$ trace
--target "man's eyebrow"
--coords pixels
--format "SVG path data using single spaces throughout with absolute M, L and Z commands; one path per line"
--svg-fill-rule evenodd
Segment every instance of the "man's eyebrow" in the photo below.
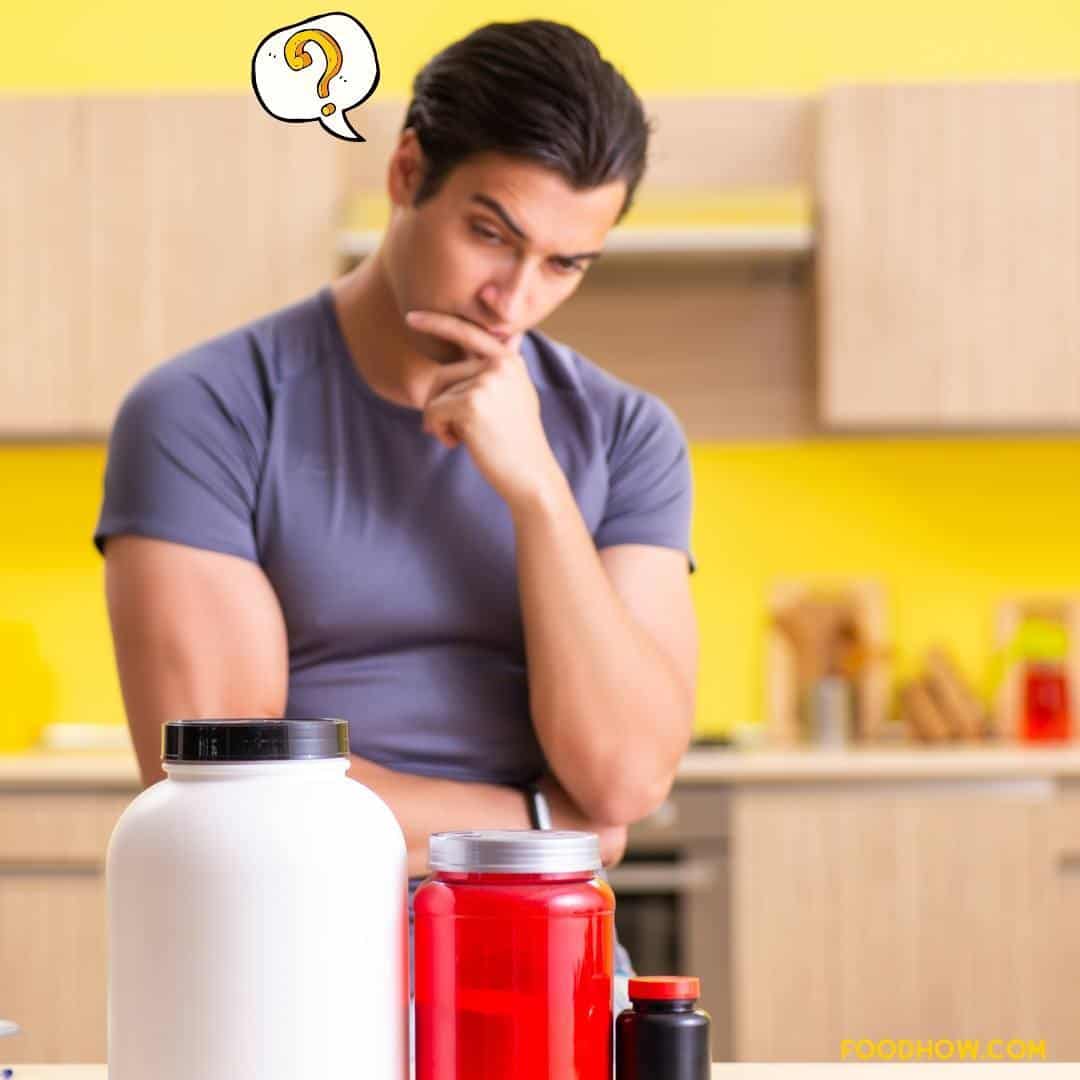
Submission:
M 502 205 L 495 199 L 482 193 L 474 193 L 470 200 L 480 203 L 495 213 L 509 230 L 522 240 L 528 241 L 529 237 L 525 233 L 513 220 Z M 602 252 L 598 251 L 594 251 L 555 257 L 569 261 L 574 261 L 599 258 Z

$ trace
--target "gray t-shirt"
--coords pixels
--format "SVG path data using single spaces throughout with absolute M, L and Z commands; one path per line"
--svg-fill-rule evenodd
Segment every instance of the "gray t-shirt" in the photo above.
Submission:
M 101 551 L 109 535 L 138 534 L 247 558 L 262 566 L 278 596 L 287 626 L 290 665 L 287 716 L 341 716 L 349 721 L 352 752 L 396 770 L 469 781 L 521 783 L 542 771 L 545 762 L 530 720 L 526 666 L 512 524 L 506 505 L 479 473 L 464 446 L 449 450 L 421 429 L 421 412 L 376 395 L 351 362 L 327 286 L 315 294 L 180 355 L 147 374 L 124 400 L 111 435 L 103 504 L 94 539 Z M 691 481 L 685 438 L 669 410 L 656 398 L 620 382 L 568 348 L 535 331 L 524 336 L 521 350 L 540 398 L 544 428 L 598 549 L 620 544 L 659 545 L 689 552 Z

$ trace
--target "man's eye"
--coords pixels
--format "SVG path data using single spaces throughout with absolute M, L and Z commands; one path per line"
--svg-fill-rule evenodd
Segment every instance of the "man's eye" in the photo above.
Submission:
M 579 273 L 584 272 L 585 266 L 572 260 L 561 260 L 557 259 L 553 261 L 553 265 L 558 269 L 560 273 Z
M 497 233 L 478 225 L 473 225 L 472 230 L 474 233 L 486 239 L 501 243 L 501 237 Z

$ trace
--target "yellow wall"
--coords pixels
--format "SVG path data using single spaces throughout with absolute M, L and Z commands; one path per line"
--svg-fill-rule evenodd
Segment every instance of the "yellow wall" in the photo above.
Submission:
M 1080 514 L 1071 491 L 1080 469 L 1080 441 L 923 440 L 695 447 L 698 508 L 694 541 L 701 568 L 694 584 L 704 633 L 700 726 L 723 730 L 760 716 L 762 600 L 773 576 L 853 572 L 880 575 L 888 586 L 901 671 L 932 638 L 948 641 L 971 676 L 985 685 L 993 600 L 1004 591 L 1079 587 Z M 544 6 L 542 14 L 578 25 L 646 93 L 814 89 L 835 80 L 1080 75 L 1080 2 L 995 0 L 911 0 L 901 5 L 849 0 L 758 0 L 754 3 L 616 4 L 606 0 L 561 0 Z M 30 736 L 44 721 L 118 720 L 121 714 L 101 591 L 100 563 L 89 542 L 100 490 L 101 447 L 0 448 L 0 671 L 0 747 Z M 177 8 L 110 0 L 91 5 L 57 1 L 45 13 L 25 4 L 10 13 L 0 90 L 6 93 L 139 92 L 246 88 L 251 54 L 264 33 L 323 10 L 282 3 L 213 4 L 195 0 Z M 416 68 L 439 47 L 484 21 L 535 16 L 532 4 L 375 3 L 356 10 L 376 41 L 383 72 L 378 95 L 403 95 Z
M 1080 588 L 1080 504 L 1075 497 L 1075 479 L 1080 473 L 1080 440 L 866 440 L 794 444 L 695 446 L 696 500 L 694 547 L 700 568 L 693 583 L 704 639 L 699 727 L 723 731 L 760 718 L 764 599 L 771 581 L 780 576 L 859 574 L 879 577 L 887 586 L 899 673 L 909 673 L 928 643 L 947 641 L 969 675 L 985 690 L 989 669 L 993 604 L 1003 593 Z M 100 447 L 0 450 L 5 496 L 0 507 L 0 641 L 6 674 L 0 716 L 10 724 L 9 740 L 19 722 L 121 720 L 102 593 L 100 560 L 91 545 L 104 457 Z
M 0 750 L 32 741 L 42 724 L 52 721 L 121 721 L 122 714 L 103 599 L 101 561 L 90 540 L 100 497 L 104 455 L 102 447 L 3 447 L 0 452 L 0 668 L 4 675 L 0 699 Z
M 794 444 L 698 446 L 694 453 L 696 487 L 695 544 L 701 568 L 695 586 L 703 638 L 700 724 L 723 729 L 763 717 L 764 603 L 771 581 L 784 577 L 857 575 L 877 578 L 886 586 L 897 675 L 913 675 L 930 643 L 944 642 L 981 693 L 990 693 L 995 606 L 1001 597 L 1018 593 L 1080 592 L 1080 504 L 1073 494 L 1080 467 L 1080 440 L 884 439 Z
M 378 94 L 404 94 L 415 69 L 437 49 L 481 23 L 542 15 L 569 22 L 589 34 L 643 92 L 658 93 L 745 89 L 812 89 L 829 80 L 1080 74 L 1080 5 L 1071 0 L 911 0 L 904 3 L 860 0 L 761 0 L 737 3 L 684 0 L 666 3 L 613 3 L 609 0 L 556 0 L 546 3 L 445 3 L 440 0 L 414 0 L 408 4 L 376 0 L 349 9 L 364 22 L 376 45 L 383 74 Z M 249 61 L 257 43 L 268 31 L 333 8 L 282 2 L 225 4 L 204 0 L 158 7 L 129 0 L 104 0 L 91 4 L 60 0 L 44 8 L 15 4 L 5 21 L 8 46 L 0 73 L 0 88 L 37 91 L 238 89 L 248 85 Z

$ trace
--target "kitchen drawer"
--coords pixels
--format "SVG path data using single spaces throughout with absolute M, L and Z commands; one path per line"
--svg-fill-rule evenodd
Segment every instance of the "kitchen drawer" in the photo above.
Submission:
M 110 834 L 121 813 L 133 797 L 130 793 L 43 791 L 0 791 L 0 866 L 15 864 L 26 865 L 103 864 Z
M 725 786 L 682 788 L 676 786 L 667 799 L 653 814 L 630 827 L 629 847 L 677 845 L 687 842 L 712 841 L 725 842 L 729 835 L 730 788 Z

